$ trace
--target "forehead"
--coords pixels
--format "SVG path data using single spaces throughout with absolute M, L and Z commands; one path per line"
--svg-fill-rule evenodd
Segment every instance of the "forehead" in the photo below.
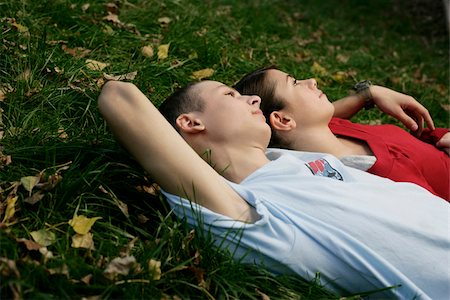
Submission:
M 270 79 L 275 81 L 279 84 L 280 83 L 284 83 L 288 80 L 290 76 L 286 73 L 282 71 L 274 69 L 270 69 L 272 70 L 268 70 L 268 74 L 267 74 Z
M 226 88 L 227 86 L 220 82 L 214 81 L 204 81 L 197 83 L 195 86 L 195 91 L 200 94 L 213 93 L 219 91 L 220 91 L 221 88 Z

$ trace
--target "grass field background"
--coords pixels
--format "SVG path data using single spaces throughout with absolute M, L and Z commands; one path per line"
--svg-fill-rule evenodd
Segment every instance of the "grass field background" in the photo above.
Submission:
M 298 0 L 204 1 L 197 0 L 141 1 L 40 1 L 11 0 L 0 2 L 0 285 L 0 298 L 29 299 L 185 299 L 189 298 L 224 299 L 300 299 L 339 298 L 316 284 L 290 276 L 275 277 L 261 268 L 234 263 L 228 254 L 214 249 L 209 236 L 187 228 L 173 217 L 149 175 L 144 172 L 115 141 L 98 112 L 96 103 L 102 84 L 109 78 L 132 81 L 157 105 L 178 87 L 200 77 L 218 80 L 231 85 L 252 69 L 275 64 L 298 78 L 315 77 L 330 100 L 346 96 L 355 82 L 365 79 L 413 96 L 427 107 L 439 127 L 449 127 L 449 40 L 441 1 L 378 0 L 374 1 L 341 0 L 329 1 Z M 397 122 L 376 110 L 360 112 L 353 120 L 366 123 Z

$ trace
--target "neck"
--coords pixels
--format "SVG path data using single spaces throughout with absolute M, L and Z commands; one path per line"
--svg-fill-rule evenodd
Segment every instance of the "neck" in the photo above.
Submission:
M 363 154 L 355 148 L 348 144 L 343 142 L 332 133 L 328 126 L 324 126 L 320 127 L 306 129 L 304 128 L 290 131 L 287 139 L 295 141 L 291 145 L 291 149 L 303 151 L 318 152 L 329 153 L 339 158 L 347 155 L 358 154 Z
M 232 182 L 239 183 L 252 173 L 264 165 L 269 162 L 265 154 L 265 148 L 257 147 L 226 147 L 218 145 L 219 146 L 211 146 L 205 153 L 202 157 L 206 161 L 221 175 Z

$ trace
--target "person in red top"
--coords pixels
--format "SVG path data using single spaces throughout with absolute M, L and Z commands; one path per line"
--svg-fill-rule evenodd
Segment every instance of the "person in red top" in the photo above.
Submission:
M 331 103 L 323 92 L 317 86 L 315 79 L 298 80 L 272 66 L 255 71 L 242 78 L 234 87 L 242 94 L 255 94 L 261 97 L 261 108 L 272 129 L 271 147 L 303 151 L 330 153 L 338 157 L 347 165 L 400 182 L 412 182 L 421 186 L 442 198 L 450 202 L 450 134 L 448 129 L 435 127 L 428 110 L 410 96 L 379 86 L 367 84 L 355 94 Z M 380 125 L 368 125 L 353 123 L 347 119 L 351 117 L 364 107 L 372 103 L 386 113 L 398 119 L 410 130 L 412 134 L 395 125 L 384 124 Z M 428 128 L 423 128 L 426 122 Z

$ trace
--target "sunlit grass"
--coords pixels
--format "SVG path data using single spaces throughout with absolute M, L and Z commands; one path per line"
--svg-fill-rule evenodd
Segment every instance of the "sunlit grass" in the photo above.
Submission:
M 291 276 L 273 277 L 265 269 L 234 263 L 229 254 L 216 249 L 210 237 L 188 228 L 173 216 L 167 204 L 152 184 L 152 180 L 116 142 L 97 110 L 97 99 L 105 73 L 111 76 L 137 72 L 133 82 L 157 105 L 176 88 L 190 81 L 192 72 L 207 68 L 216 71 L 210 78 L 232 84 L 246 73 L 258 67 L 275 64 L 299 78 L 316 77 L 331 100 L 345 96 L 355 81 L 366 79 L 412 95 L 429 108 L 437 126 L 448 126 L 448 37 L 442 19 L 424 26 L 402 10 L 401 1 L 374 1 L 370 3 L 349 0 L 335 1 L 200 1 L 196 0 L 148 1 L 118 1 L 109 6 L 110 13 L 119 16 L 115 22 L 107 21 L 107 2 L 89 1 L 10 1 L 0 2 L 1 39 L 0 50 L 0 130 L 2 134 L 0 153 L 0 298 L 69 299 L 85 297 L 114 298 L 176 299 L 180 298 L 260 299 L 267 295 L 274 299 L 338 298 L 316 284 Z M 75 231 L 68 223 L 76 214 L 90 218 L 101 217 L 91 228 L 94 245 L 91 249 L 72 247 Z M 103 273 L 113 258 L 133 256 L 137 261 L 128 268 L 129 273 L 110 280 Z M 32 232 L 44 230 L 55 235 L 46 249 L 33 249 Z M 360 113 L 354 120 L 396 122 L 376 111 Z M 41 182 L 29 191 L 20 182 L 25 176 L 39 176 Z M 86 58 L 108 64 L 103 70 L 93 70 L 86 67 Z M 158 59 L 158 45 L 170 44 L 168 58 Z M 154 55 L 150 58 L 141 53 L 142 46 L 153 47 Z M 160 272 L 150 261 L 161 263 Z M 171 19 L 168 24 L 158 20 L 164 17 Z M 17 195 L 16 205 L 7 205 Z

